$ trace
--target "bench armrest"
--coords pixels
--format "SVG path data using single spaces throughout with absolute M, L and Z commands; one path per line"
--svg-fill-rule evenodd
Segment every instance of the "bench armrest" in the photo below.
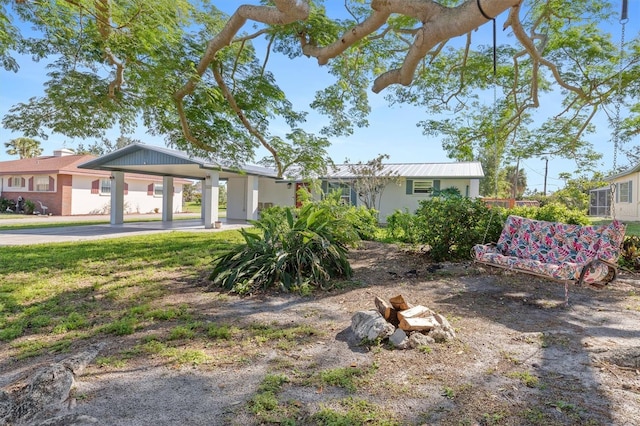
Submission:
M 583 266 L 580 274 L 579 279 L 575 285 L 582 286 L 585 277 L 590 267 L 596 262 L 603 263 L 607 266 L 611 275 L 611 279 L 602 284 L 592 283 L 587 283 L 590 285 L 599 288 L 603 288 L 606 284 L 614 281 L 617 277 L 617 264 L 608 261 L 603 259 L 598 258 L 590 261 Z

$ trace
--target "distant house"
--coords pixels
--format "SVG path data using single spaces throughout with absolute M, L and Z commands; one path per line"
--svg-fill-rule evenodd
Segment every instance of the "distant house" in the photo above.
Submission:
M 20 197 L 34 202 L 36 211 L 49 214 L 66 216 L 70 215 L 109 214 L 112 182 L 111 173 L 107 171 L 82 169 L 76 166 L 97 158 L 92 155 L 76 155 L 70 150 L 63 149 L 54 151 L 54 155 L 0 162 L 0 197 L 16 201 Z M 162 210 L 163 181 L 162 177 L 127 172 L 125 176 L 124 191 L 124 199 L 125 213 L 149 213 Z M 182 212 L 182 186 L 190 181 L 183 179 L 177 179 L 174 184 L 173 212 Z M 47 206 L 45 211 L 41 206 Z
M 613 193 L 611 186 L 608 187 L 595 189 L 590 191 L 590 201 L 589 214 L 595 216 L 611 216 L 615 215 L 616 219 L 627 221 L 640 221 L 640 163 L 638 165 L 623 172 L 610 176 L 605 179 L 613 186 Z
M 421 163 L 385 164 L 379 175 L 392 175 L 398 178 L 396 183 L 389 183 L 382 192 L 379 209 L 381 222 L 385 223 L 387 217 L 397 210 L 406 210 L 413 213 L 419 206 L 420 201 L 431 198 L 435 192 L 451 188 L 457 189 L 462 196 L 469 198 L 479 198 L 479 181 L 485 176 L 480 162 L 452 162 L 450 163 Z M 266 207 L 273 205 L 296 205 L 295 193 L 304 183 L 295 180 L 289 181 L 263 180 L 260 187 L 260 207 Z M 358 177 L 351 173 L 347 164 L 339 165 L 326 176 L 320 177 L 322 193 L 327 193 L 333 190 L 340 190 L 343 194 L 343 200 L 347 203 L 356 206 L 364 205 L 353 188 L 352 183 Z M 288 190 L 283 189 L 285 183 Z

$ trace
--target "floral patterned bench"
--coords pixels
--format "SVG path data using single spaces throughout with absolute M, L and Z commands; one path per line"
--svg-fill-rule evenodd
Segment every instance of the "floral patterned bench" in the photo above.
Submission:
M 473 249 L 474 260 L 480 263 L 520 271 L 565 282 L 565 291 L 569 282 L 579 285 L 586 283 L 600 288 L 616 279 L 617 271 L 617 263 L 625 233 L 625 225 L 615 219 L 611 224 L 595 226 L 583 226 L 535 220 L 512 215 L 508 217 L 497 244 L 476 245 Z

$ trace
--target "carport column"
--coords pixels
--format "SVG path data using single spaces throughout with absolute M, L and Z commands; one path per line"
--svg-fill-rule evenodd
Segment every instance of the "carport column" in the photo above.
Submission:
M 218 208 L 219 186 L 219 173 L 212 171 L 207 174 L 205 178 L 202 199 L 204 210 L 204 227 L 209 229 L 214 227 L 214 222 L 218 220 Z
M 111 190 L 110 221 L 111 225 L 123 224 L 124 204 L 124 172 L 113 171 L 111 175 Z
M 172 176 L 163 176 L 163 188 L 162 211 L 162 222 L 169 222 L 173 220 L 173 214 L 174 180 Z
M 258 199 L 259 177 L 255 176 L 248 175 L 246 180 L 247 184 L 246 197 L 246 220 L 258 220 Z

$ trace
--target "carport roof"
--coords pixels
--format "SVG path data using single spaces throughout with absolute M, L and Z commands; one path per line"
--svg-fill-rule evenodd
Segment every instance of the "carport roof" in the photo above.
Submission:
M 78 165 L 79 168 L 113 171 L 118 171 L 130 173 L 140 173 L 150 175 L 180 177 L 190 179 L 204 179 L 210 171 L 218 171 L 220 178 L 227 178 L 243 174 L 248 175 L 276 178 L 277 174 L 273 169 L 252 165 L 245 165 L 241 167 L 227 166 L 204 159 L 191 156 L 187 153 L 162 147 L 139 143 L 135 143 L 110 153 Z

